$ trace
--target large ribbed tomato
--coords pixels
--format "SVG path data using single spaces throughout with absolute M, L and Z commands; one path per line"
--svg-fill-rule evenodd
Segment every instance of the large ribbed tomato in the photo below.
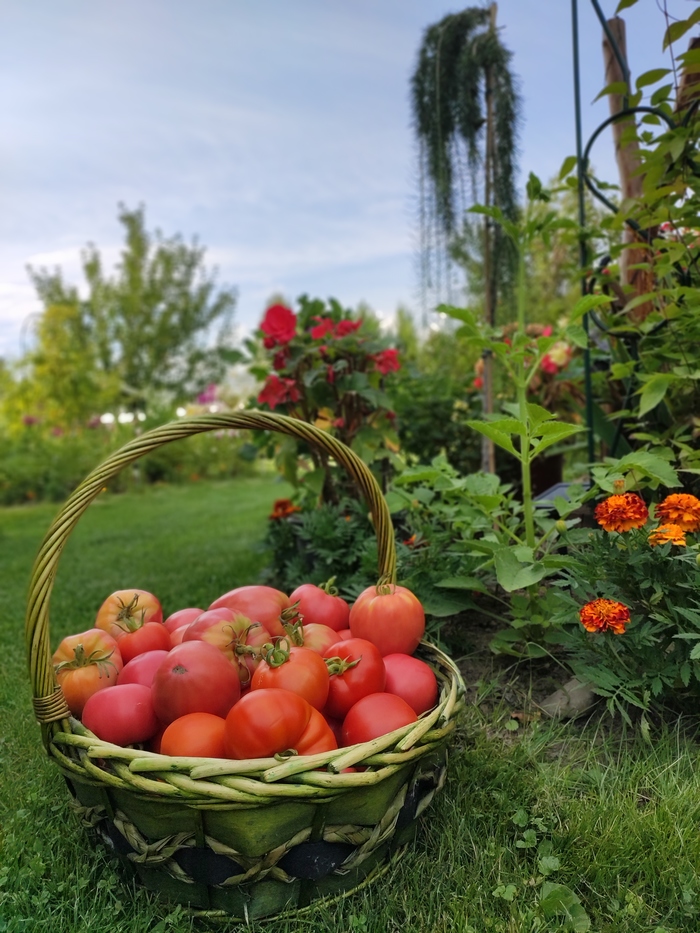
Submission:
M 321 655 L 305 647 L 284 647 L 284 638 L 275 646 L 269 645 L 252 677 L 251 690 L 266 688 L 281 688 L 299 694 L 316 709 L 320 710 L 325 706 L 329 691 L 329 672 L 325 662 Z
M 367 742 L 417 720 L 416 712 L 400 697 L 386 693 L 375 693 L 361 698 L 348 712 L 342 725 L 342 742 L 344 746 Z
M 287 595 L 280 591 L 264 585 L 248 585 L 236 588 L 224 594 L 218 598 L 208 607 L 211 610 L 223 607 L 243 613 L 252 620 L 260 622 L 274 638 L 285 634 L 281 617 L 284 610 L 289 609 L 290 601 Z
M 152 593 L 139 589 L 127 589 L 114 592 L 103 602 L 99 609 L 96 617 L 95 626 L 106 631 L 118 640 L 123 634 L 133 631 L 146 623 L 153 622 L 163 623 L 162 607 L 160 601 Z
M 189 712 L 207 712 L 224 718 L 240 696 L 240 681 L 234 665 L 215 647 L 202 641 L 182 642 L 170 650 L 156 672 L 152 683 L 153 703 L 158 718 L 164 723 L 169 723 Z
M 419 599 L 407 588 L 396 585 L 372 586 L 362 592 L 350 610 L 350 628 L 354 637 L 362 638 L 370 641 L 377 646 L 382 656 L 395 653 L 413 654 L 425 632 L 425 614 Z
M 52 658 L 57 680 L 61 688 L 69 708 L 74 716 L 80 717 L 86 702 L 91 695 L 107 687 L 115 685 L 119 674 L 123 666 L 123 662 L 116 640 L 102 629 L 94 628 L 80 633 L 63 638 Z
M 228 757 L 242 759 L 270 757 L 287 750 L 294 749 L 304 732 L 312 715 L 313 707 L 299 695 L 287 690 L 276 688 L 265 688 L 250 691 L 235 704 L 226 717 L 226 729 L 225 746 Z
M 437 703 L 439 690 L 436 675 L 428 664 L 418 658 L 404 654 L 396 653 L 384 657 L 386 672 L 385 692 L 396 695 L 405 700 L 418 715 L 434 707 Z
M 262 647 L 270 642 L 271 637 L 268 631 L 260 622 L 252 621 L 247 615 L 235 610 L 221 607 L 204 612 L 186 628 L 181 643 L 199 640 L 212 644 L 232 662 L 238 673 L 242 687 L 250 684 L 252 675 L 260 662 Z
M 337 589 L 333 586 L 334 578 L 320 587 L 310 583 L 302 584 L 291 593 L 289 598 L 292 605 L 298 604 L 297 608 L 303 619 L 303 624 L 316 623 L 331 627 L 335 632 L 348 627 L 349 607 L 346 601 L 339 596 Z

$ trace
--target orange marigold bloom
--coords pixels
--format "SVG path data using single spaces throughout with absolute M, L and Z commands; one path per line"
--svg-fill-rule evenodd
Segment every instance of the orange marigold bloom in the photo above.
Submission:
M 672 523 L 668 523 L 660 526 L 649 535 L 648 541 L 651 546 L 655 546 L 669 543 L 680 546 L 686 546 L 685 534 L 683 528 L 677 524 Z
M 611 631 L 617 635 L 624 634 L 625 628 L 631 621 L 629 608 L 619 602 L 604 598 L 599 598 L 584 605 L 579 612 L 580 621 L 586 630 L 590 632 L 602 632 Z
M 293 513 L 301 511 L 300 507 L 295 505 L 288 499 L 277 499 L 273 505 L 273 510 L 269 518 L 272 520 L 278 520 L 286 518 L 293 514 Z
M 648 509 L 641 497 L 635 493 L 628 492 L 623 494 L 614 494 L 596 506 L 594 514 L 596 519 L 605 531 L 625 532 L 635 528 L 640 528 L 645 524 L 648 517 Z
M 663 522 L 678 525 L 684 532 L 695 532 L 700 530 L 700 500 L 693 495 L 680 493 L 668 495 L 655 509 L 655 516 Z

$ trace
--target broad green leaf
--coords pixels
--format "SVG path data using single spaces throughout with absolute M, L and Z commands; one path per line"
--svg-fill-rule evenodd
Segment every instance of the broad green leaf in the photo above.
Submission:
M 632 360 L 624 363 L 617 362 L 612 364 L 610 368 L 610 374 L 613 379 L 620 380 L 629 378 L 633 373 L 636 366 L 636 361 Z
M 547 919 L 557 915 L 563 915 L 566 919 L 566 926 L 560 929 L 571 931 L 569 933 L 586 933 L 590 930 L 591 922 L 578 897 L 570 888 L 564 885 L 546 882 L 542 886 L 539 906 Z
M 467 421 L 468 426 L 490 438 L 493 442 L 518 458 L 520 454 L 516 450 L 509 435 L 495 428 L 492 423 L 479 421 Z
M 632 6 L 637 3 L 637 0 L 620 0 L 616 9 L 615 13 L 618 14 L 622 11 Z
M 611 297 L 603 295 L 586 295 L 577 300 L 571 312 L 570 319 L 571 323 L 575 323 L 588 312 L 597 308 L 608 304 L 613 300 Z
M 623 95 L 628 93 L 628 87 L 626 81 L 617 81 L 609 84 L 601 90 L 599 94 L 594 98 L 594 102 L 600 99 L 601 97 L 612 94 L 621 94 Z
M 474 577 L 462 576 L 460 577 L 454 577 L 446 578 L 436 583 L 435 586 L 447 589 L 460 589 L 488 594 L 489 590 L 482 581 Z
M 663 374 L 659 373 L 652 376 L 644 385 L 640 392 L 639 417 L 654 409 L 664 398 L 668 389 L 673 383 L 678 381 L 679 377 L 672 374 Z
M 657 454 L 649 451 L 634 451 L 621 458 L 616 465 L 618 470 L 623 474 L 629 471 L 638 470 L 650 478 L 667 487 L 676 487 L 680 485 L 677 473 L 669 463 Z
M 533 439 L 531 455 L 535 457 L 551 446 L 574 434 L 580 433 L 586 429 L 581 426 L 562 423 L 556 423 L 544 424 L 539 427 L 536 433 L 541 439 L 538 441 Z
M 508 592 L 522 589 L 537 583 L 549 572 L 541 563 L 522 564 L 517 558 L 511 547 L 505 546 L 494 552 L 494 560 L 497 578 L 499 585 Z
M 317 496 L 321 494 L 326 476 L 326 472 L 321 468 L 307 472 L 302 479 L 302 483 L 310 489 Z
M 543 423 L 555 418 L 556 416 L 543 407 L 535 403 L 527 403 L 527 410 L 530 423 L 533 428 L 536 428 Z
M 565 331 L 565 335 L 570 342 L 583 349 L 587 348 L 588 344 L 588 335 L 584 327 L 578 324 L 571 324 L 566 327 Z
M 577 156 L 571 155 L 566 157 L 561 167 L 559 174 L 559 180 L 562 180 L 571 173 L 577 164 Z
M 677 20 L 669 25 L 664 35 L 662 50 L 665 50 L 668 46 L 683 36 L 694 25 L 700 21 L 700 8 L 696 8 L 690 16 L 684 20 Z
M 670 73 L 670 69 L 662 68 L 656 68 L 643 73 L 637 78 L 635 82 L 637 89 L 656 83 Z

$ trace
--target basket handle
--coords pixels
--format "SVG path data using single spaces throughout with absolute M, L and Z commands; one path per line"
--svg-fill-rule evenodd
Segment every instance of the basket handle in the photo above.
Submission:
M 113 454 L 87 476 L 71 495 L 51 525 L 42 543 L 33 568 L 29 591 L 25 630 L 25 638 L 35 715 L 38 721 L 43 724 L 60 721 L 69 715 L 66 702 L 54 676 L 49 634 L 49 602 L 61 552 L 70 534 L 82 514 L 102 490 L 106 482 L 127 466 L 146 454 L 168 443 L 197 434 L 221 429 L 254 429 L 271 430 L 292 436 L 326 452 L 344 467 L 360 488 L 371 512 L 378 544 L 379 582 L 395 582 L 396 558 L 393 527 L 387 504 L 377 483 L 368 467 L 351 449 L 328 433 L 306 422 L 287 416 L 253 410 L 186 418 L 160 426 L 134 439 Z

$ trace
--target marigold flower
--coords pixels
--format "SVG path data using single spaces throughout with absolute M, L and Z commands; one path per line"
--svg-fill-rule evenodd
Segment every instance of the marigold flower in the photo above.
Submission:
M 273 510 L 269 517 L 272 520 L 279 520 L 287 518 L 294 513 L 301 511 L 300 507 L 293 504 L 290 499 L 279 499 L 274 501 L 273 506 Z
M 614 494 L 596 506 L 594 513 L 597 521 L 605 531 L 625 532 L 635 528 L 640 528 L 645 524 L 648 517 L 648 509 L 641 497 L 634 493 L 629 492 L 622 494 Z
M 659 527 L 650 533 L 648 540 L 651 547 L 668 543 L 680 546 L 685 546 L 686 542 L 684 530 L 679 525 L 672 523 L 667 523 Z
M 681 493 L 669 494 L 655 509 L 655 516 L 663 522 L 676 525 L 686 532 L 695 532 L 700 530 L 700 500 L 693 495 Z
M 617 635 L 624 634 L 625 628 L 631 621 L 629 609 L 622 603 L 604 598 L 599 598 L 584 605 L 579 612 L 579 618 L 584 628 L 589 632 L 600 633 L 611 631 Z

